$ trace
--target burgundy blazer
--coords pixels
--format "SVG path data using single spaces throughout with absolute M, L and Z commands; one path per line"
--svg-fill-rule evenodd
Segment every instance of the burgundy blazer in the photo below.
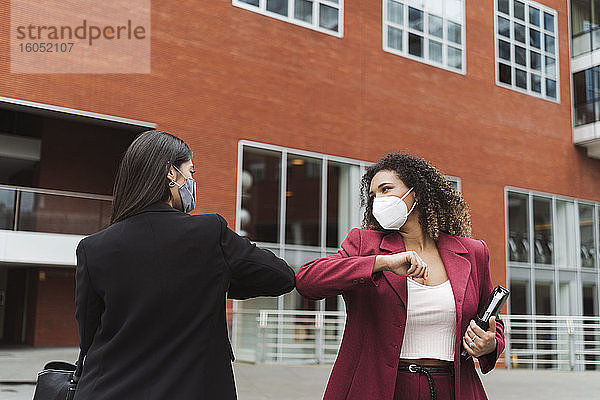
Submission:
M 388 271 L 372 274 L 376 255 L 406 251 L 403 240 L 398 232 L 390 233 L 355 228 L 351 231 L 337 254 L 314 260 L 303 265 L 298 272 L 296 279 L 297 290 L 304 296 L 315 300 L 342 294 L 346 304 L 347 318 L 345 330 L 340 349 L 324 395 L 324 400 L 391 400 L 394 396 L 397 371 L 406 322 L 408 297 L 406 278 Z M 454 353 L 455 383 L 455 398 L 463 400 L 488 399 L 474 367 L 473 359 L 461 360 L 462 338 L 470 321 L 486 303 L 492 289 L 489 271 L 489 252 L 484 241 L 455 236 L 440 232 L 437 245 L 453 291 L 457 313 L 457 324 Z M 478 359 L 483 374 L 493 369 L 497 359 L 504 349 L 503 322 L 497 319 L 496 327 L 497 350 Z

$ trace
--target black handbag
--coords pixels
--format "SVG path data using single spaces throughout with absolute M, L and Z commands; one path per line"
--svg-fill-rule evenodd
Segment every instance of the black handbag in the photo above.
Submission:
M 47 363 L 42 371 L 38 373 L 37 381 L 35 390 L 33 400 L 73 400 L 77 384 L 81 376 L 85 354 L 80 352 L 77 362 L 74 364 L 62 361 L 52 361 Z

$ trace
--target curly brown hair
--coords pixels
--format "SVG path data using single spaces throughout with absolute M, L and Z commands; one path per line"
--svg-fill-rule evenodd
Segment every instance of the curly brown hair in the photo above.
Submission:
M 440 172 L 437 168 L 422 158 L 405 152 L 394 152 L 386 155 L 374 164 L 368 167 L 361 180 L 361 204 L 365 209 L 362 224 L 362 228 L 388 232 L 392 232 L 383 228 L 374 217 L 372 212 L 373 200 L 369 195 L 371 181 L 376 174 L 382 170 L 395 172 L 399 179 L 408 187 L 412 187 L 417 201 L 416 209 L 419 213 L 419 221 L 424 233 L 434 240 L 438 239 L 440 231 L 453 235 L 465 237 L 471 237 L 472 230 L 469 209 L 461 195 Z

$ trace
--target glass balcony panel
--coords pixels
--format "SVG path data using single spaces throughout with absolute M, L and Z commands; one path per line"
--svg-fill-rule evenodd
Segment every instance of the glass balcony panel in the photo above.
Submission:
M 11 189 L 0 189 L 0 229 L 11 230 L 13 229 L 14 220 L 15 202 L 15 191 Z
M 22 231 L 88 235 L 96 232 L 108 226 L 110 222 L 110 217 L 112 210 L 112 201 L 105 200 L 74 197 L 62 195 L 30 192 L 22 192 L 19 208 L 19 214 L 17 230 Z
M 573 58 L 583 54 L 591 52 L 591 33 L 585 33 L 583 34 L 572 38 L 572 46 Z

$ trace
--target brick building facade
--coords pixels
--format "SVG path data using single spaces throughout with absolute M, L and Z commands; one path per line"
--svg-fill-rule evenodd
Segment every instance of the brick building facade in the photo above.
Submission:
M 325 20 L 325 7 L 338 8 L 338 27 L 316 29 L 294 22 L 292 11 L 265 11 L 263 2 L 222 0 L 206 2 L 187 1 L 152 3 L 151 74 L 109 74 L 11 74 L 8 57 L 0 58 L 0 96 L 143 121 L 184 138 L 193 150 L 198 187 L 197 213 L 219 212 L 235 227 L 239 192 L 240 140 L 354 160 L 371 163 L 389 151 L 406 150 L 428 159 L 444 173 L 458 179 L 463 196 L 471 207 L 474 236 L 488 242 L 493 283 L 506 285 L 509 260 L 507 191 L 511 189 L 588 201 L 595 207 L 592 223 L 597 225 L 600 196 L 600 160 L 587 155 L 585 147 L 573 144 L 569 5 L 566 1 L 546 0 L 541 3 L 555 18 L 556 98 L 532 95 L 533 83 L 525 90 L 514 90 L 499 82 L 499 46 L 496 35 L 504 1 L 444 1 L 446 19 L 451 5 L 459 8 L 460 47 L 459 70 L 420 60 L 418 45 L 428 44 L 430 58 L 436 50 L 430 34 L 419 37 L 418 15 L 429 17 L 430 1 L 315 1 L 312 16 Z M 54 145 L 42 143 L 39 179 L 34 187 L 109 195 L 117 161 L 136 129 L 120 136 L 113 126 L 94 133 L 95 119 L 89 117 L 84 128 L 62 127 Z M 63 345 L 76 343 L 72 301 L 73 268 L 48 265 L 23 265 L 31 270 L 29 326 L 26 342 L 35 345 Z M 387 22 L 392 20 L 391 6 L 404 9 L 399 25 L 406 24 L 404 44 L 413 57 L 383 50 L 393 45 Z M 0 0 L 0 53 L 9 54 L 9 3 Z M 515 29 L 518 10 L 505 15 Z M 449 33 L 444 33 L 444 49 L 449 51 Z M 61 156 L 45 164 L 54 150 Z M 508 1 L 512 11 L 521 2 Z M 510 66 L 517 65 L 515 48 Z M 540 3 L 527 2 L 525 6 L 533 8 Z M 519 39 L 515 30 L 510 43 Z M 433 18 L 424 26 L 432 28 Z M 444 19 L 444 30 L 451 24 Z

